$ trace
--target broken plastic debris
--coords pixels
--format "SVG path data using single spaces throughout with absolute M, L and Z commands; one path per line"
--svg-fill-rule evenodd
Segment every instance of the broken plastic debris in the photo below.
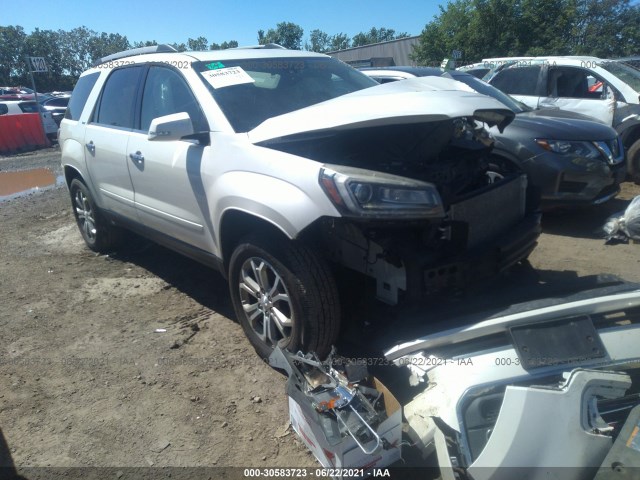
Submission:
M 606 240 L 608 244 L 614 241 L 626 242 L 629 240 L 635 240 L 640 241 L 640 195 L 634 198 L 624 212 L 620 212 L 610 217 L 603 227 L 606 235 Z
M 164 328 L 157 328 L 153 331 L 156 333 L 165 333 L 167 330 Z

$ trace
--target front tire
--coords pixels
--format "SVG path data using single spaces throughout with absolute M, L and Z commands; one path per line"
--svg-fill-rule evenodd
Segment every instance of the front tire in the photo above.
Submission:
M 112 250 L 120 243 L 122 237 L 122 233 L 121 229 L 109 224 L 97 207 L 86 185 L 80 179 L 73 179 L 69 187 L 73 211 L 76 222 L 82 236 L 87 246 L 92 250 L 101 253 L 106 253 Z
M 268 240 L 253 235 L 242 241 L 233 252 L 229 265 L 229 287 L 236 315 L 246 335 L 258 354 L 266 360 L 276 346 L 294 352 L 301 350 L 305 352 L 313 351 L 322 359 L 328 354 L 338 335 L 340 319 L 339 301 L 334 278 L 327 265 L 314 250 L 296 241 Z

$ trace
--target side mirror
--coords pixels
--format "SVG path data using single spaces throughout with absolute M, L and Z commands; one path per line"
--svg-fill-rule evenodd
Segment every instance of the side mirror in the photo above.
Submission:
M 193 124 L 187 112 L 180 112 L 178 113 L 155 118 L 151 122 L 148 134 L 148 140 L 163 141 L 169 141 L 178 140 L 185 136 L 194 134 Z

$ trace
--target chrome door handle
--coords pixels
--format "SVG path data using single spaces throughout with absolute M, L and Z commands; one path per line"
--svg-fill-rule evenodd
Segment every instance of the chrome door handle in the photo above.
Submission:
M 144 163 L 144 157 L 139 150 L 137 152 L 128 154 L 130 157 L 135 163 L 140 164 Z
M 95 152 L 95 146 L 93 142 L 94 141 L 90 141 L 90 142 L 86 144 L 86 147 L 91 154 L 94 154 Z

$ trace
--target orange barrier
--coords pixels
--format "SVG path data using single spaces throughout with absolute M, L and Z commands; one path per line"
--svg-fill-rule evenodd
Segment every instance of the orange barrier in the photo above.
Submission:
M 6 153 L 30 149 L 42 146 L 49 146 L 50 144 L 43 130 L 38 113 L 6 115 L 0 116 L 0 153 Z

